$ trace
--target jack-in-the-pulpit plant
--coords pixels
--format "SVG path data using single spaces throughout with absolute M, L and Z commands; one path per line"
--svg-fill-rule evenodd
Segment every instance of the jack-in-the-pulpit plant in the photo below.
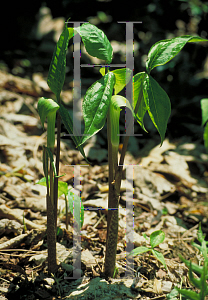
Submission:
M 188 42 L 202 42 L 207 40 L 197 36 L 182 36 L 157 42 L 149 51 L 146 66 L 146 71 L 135 74 L 132 81 L 132 89 L 133 101 L 117 94 L 122 90 L 131 79 L 132 70 L 124 68 L 111 71 L 110 67 L 113 57 L 113 49 L 108 39 L 102 30 L 89 23 L 85 23 L 79 27 L 73 28 L 67 28 L 66 24 L 56 46 L 51 63 L 48 76 L 48 84 L 50 88 L 56 96 L 55 100 L 43 98 L 39 99 L 38 110 L 43 124 L 46 117 L 48 118 L 48 134 L 47 145 L 44 149 L 43 166 L 45 177 L 42 183 L 47 185 L 47 208 L 48 264 L 49 272 L 53 272 L 57 269 L 56 260 L 56 252 L 55 248 L 56 242 L 57 206 L 58 193 L 69 195 L 66 185 L 64 191 L 59 192 L 60 187 L 58 185 L 60 150 L 60 125 L 62 121 L 72 138 L 77 148 L 86 159 L 82 146 L 85 141 L 101 130 L 107 121 L 108 156 L 109 174 L 109 185 L 107 231 L 107 235 L 105 259 L 105 272 L 106 276 L 113 277 L 116 259 L 118 231 L 118 212 L 121 180 L 122 176 L 123 165 L 131 128 L 126 128 L 126 132 L 119 162 L 118 161 L 119 133 L 119 122 L 121 107 L 126 107 L 131 110 L 132 116 L 141 126 L 145 130 L 143 119 L 146 112 L 148 113 L 161 138 L 161 146 L 164 139 L 168 121 L 171 111 L 171 106 L 169 97 L 156 81 L 150 74 L 155 67 L 165 64 L 175 57 Z M 106 67 L 100 69 L 101 78 L 92 84 L 87 91 L 83 99 L 82 109 L 85 126 L 84 133 L 82 137 L 73 132 L 73 123 L 69 113 L 61 102 L 60 95 L 65 80 L 66 54 L 69 41 L 75 34 L 79 34 L 83 42 L 87 52 L 92 56 L 96 57 L 105 61 Z M 53 161 L 55 135 L 54 131 L 55 127 L 55 115 L 57 115 L 57 133 L 56 162 Z M 80 201 L 79 197 L 72 200 L 78 204 L 78 216 L 80 212 Z M 81 226 L 79 216 L 76 220 L 78 224 L 78 229 Z M 83 207 L 81 207 L 82 215 L 83 218 Z M 48 172 L 48 161 L 50 162 Z M 132 107 L 130 103 L 134 103 Z

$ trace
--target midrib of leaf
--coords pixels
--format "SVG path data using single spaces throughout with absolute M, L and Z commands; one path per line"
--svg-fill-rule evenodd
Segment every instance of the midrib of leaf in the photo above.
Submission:
M 108 77 L 107 81 L 104 87 L 103 95 L 102 94 L 101 100 L 98 106 L 97 107 L 96 112 L 92 120 L 91 125 L 88 129 L 88 133 L 89 132 L 91 128 L 94 123 L 95 119 L 96 121 L 97 111 L 98 111 L 100 106 L 102 103 L 102 101 L 103 97 L 106 97 L 105 92 L 107 88 L 108 90 L 108 81 L 111 79 Z
M 157 109 L 156 102 L 152 88 L 152 84 L 151 86 L 150 81 L 149 79 L 149 85 L 150 87 L 153 100 L 156 113 L 157 117 L 158 122 L 159 121 L 159 117 Z M 156 123 L 157 128 L 158 126 L 158 124 Z M 150 109 L 151 115 L 152 113 Z
M 149 74 L 152 69 L 152 66 L 155 60 L 157 59 L 158 55 L 159 49 L 157 49 L 156 55 L 155 53 L 153 60 L 152 58 L 152 62 L 150 66 L 149 67 Z

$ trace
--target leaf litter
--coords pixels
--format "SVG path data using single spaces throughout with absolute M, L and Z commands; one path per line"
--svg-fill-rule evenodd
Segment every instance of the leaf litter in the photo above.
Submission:
M 144 144 L 139 157 L 135 158 L 128 152 L 125 163 L 134 165 L 133 185 L 127 180 L 129 175 L 124 171 L 122 183 L 119 216 L 119 230 L 117 252 L 117 278 L 109 280 L 103 278 L 103 266 L 105 251 L 107 224 L 106 220 L 107 214 L 108 173 L 106 161 L 108 152 L 102 151 L 102 156 L 98 155 L 105 147 L 96 142 L 95 136 L 86 146 L 88 157 L 94 163 L 87 167 L 81 167 L 81 183 L 79 187 L 85 209 L 85 218 L 81 233 L 81 272 L 82 278 L 77 280 L 67 279 L 73 276 L 73 215 L 68 215 L 69 229 L 66 230 L 65 198 L 59 198 L 59 208 L 57 244 L 57 253 L 59 269 L 56 275 L 50 277 L 47 272 L 46 219 L 45 188 L 35 184 L 42 176 L 42 144 L 47 140 L 41 129 L 40 121 L 36 113 L 37 97 L 42 96 L 45 84 L 41 83 L 42 89 L 37 88 L 37 75 L 35 81 L 18 77 L 1 71 L 0 76 L 0 99 L 2 111 L 0 118 L 0 155 L 1 159 L 0 170 L 0 260 L 1 284 L 0 293 L 7 299 L 57 299 L 97 299 L 122 299 L 123 295 L 128 299 L 164 299 L 173 288 L 183 280 L 183 286 L 192 288 L 188 278 L 188 269 L 178 258 L 179 253 L 188 260 L 200 262 L 202 256 L 190 245 L 197 237 L 198 223 L 202 223 L 203 232 L 207 233 L 208 206 L 206 205 L 208 198 L 208 156 L 201 145 L 184 138 L 173 142 L 165 140 L 162 147 L 156 146 L 150 147 L 151 142 Z M 134 247 L 150 246 L 142 234 L 150 235 L 153 231 L 163 230 L 167 238 L 157 248 L 165 258 L 167 270 L 152 255 L 144 254 L 134 258 L 134 278 L 125 278 L 126 266 L 126 209 L 127 189 L 134 191 Z M 62 178 L 73 188 L 73 169 L 70 165 L 85 163 L 81 155 L 66 140 L 61 142 L 61 174 L 67 174 Z M 138 267 L 140 275 L 136 277 Z

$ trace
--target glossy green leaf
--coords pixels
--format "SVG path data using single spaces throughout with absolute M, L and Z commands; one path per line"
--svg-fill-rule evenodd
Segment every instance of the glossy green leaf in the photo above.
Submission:
M 185 299 L 196 300 L 201 300 L 200 295 L 195 292 L 190 290 L 180 289 L 176 287 L 175 288 L 179 293 L 185 297 Z
M 137 73 L 133 78 L 133 84 L 132 88 L 133 92 L 133 97 L 134 109 L 135 109 L 137 104 L 140 92 L 143 90 L 143 84 L 144 80 L 147 75 L 145 72 L 140 72 L 142 73 Z M 139 106 L 137 112 L 135 111 L 136 116 L 135 117 L 138 123 L 139 123 L 143 130 L 147 132 L 147 131 L 144 126 L 143 119 L 145 114 L 147 110 L 146 105 L 144 99 L 144 97 L 142 97 L 141 101 L 139 104 Z
M 58 99 L 60 95 L 64 82 L 65 78 L 66 60 L 66 52 L 68 47 L 69 39 L 69 32 L 66 24 L 64 28 L 64 29 L 56 45 L 53 55 L 49 70 L 48 78 L 47 81 L 48 85 L 57 98 Z
M 159 230 L 152 232 L 152 234 L 150 236 L 150 244 L 153 249 L 155 247 L 164 241 L 165 237 L 165 233 L 161 230 Z
M 162 40 L 153 45 L 150 50 L 148 54 L 148 59 L 146 63 L 146 69 L 148 73 L 149 74 L 152 69 L 158 66 L 166 64 L 168 62 L 178 54 L 188 41 L 189 42 L 199 42 L 208 41 L 207 39 L 204 39 L 200 37 L 196 36 L 184 35 L 186 36 L 182 36 L 170 39 Z
M 73 133 L 73 127 L 73 122 L 68 110 L 61 104 L 60 103 L 60 107 L 59 111 L 62 121 L 64 125 L 71 137 L 75 144 L 75 145 L 83 156 L 88 163 L 90 163 L 89 162 L 86 157 L 82 146 L 80 145 L 79 145 L 81 141 L 81 137 L 77 135 L 76 128 L 74 128 L 75 129 L 75 133 Z
M 85 125 L 84 135 L 80 144 L 81 145 L 88 139 L 102 129 L 105 123 L 106 118 L 112 94 L 115 81 L 115 75 L 111 72 L 109 72 L 99 80 L 92 84 L 92 85 L 87 91 L 84 97 L 82 108 L 83 110 L 83 114 Z
M 101 67 L 99 71 L 102 76 L 106 75 L 105 74 L 105 67 Z
M 43 97 L 39 99 L 38 104 L 38 111 L 41 121 L 43 128 L 46 117 L 48 118 L 47 137 L 47 145 L 49 148 L 53 148 L 55 143 L 55 126 L 56 116 L 56 112 L 59 108 L 59 106 L 54 100 Z
M 138 247 L 134 249 L 130 252 L 129 257 L 131 255 L 135 256 L 149 251 L 152 250 L 150 248 L 143 246 L 139 247 Z
M 162 263 L 165 268 L 167 269 L 165 261 L 163 254 L 153 249 L 151 249 L 152 253 L 157 259 L 158 260 Z
M 208 98 L 204 98 L 206 99 L 202 99 L 201 101 L 202 117 L 202 126 L 206 125 L 205 124 L 208 120 Z
M 147 75 L 144 82 L 144 97 L 146 106 L 150 117 L 154 125 L 157 129 L 160 135 L 161 139 L 161 146 L 162 144 L 164 139 L 168 121 L 171 111 L 171 107 L 170 100 L 167 94 L 160 86 L 152 77 Z
M 75 28 L 68 27 L 69 39 L 70 40 L 73 36 L 77 34 L 76 30 L 73 29 Z
M 85 23 L 78 27 L 74 28 L 80 35 L 85 46 L 86 50 L 91 56 L 96 57 L 100 59 L 105 60 L 107 64 L 110 64 L 112 60 L 113 53 L 113 49 L 108 39 L 102 30 L 101 30 L 94 25 L 93 25 L 89 23 Z
M 69 208 L 75 219 L 78 224 L 79 224 L 80 228 L 83 226 L 84 218 L 84 207 L 80 197 L 75 194 L 69 190 L 68 191 L 68 204 Z
M 115 95 L 119 93 L 129 82 L 131 78 L 132 69 L 131 71 L 129 68 L 123 68 L 121 69 L 114 70 L 112 71 L 114 74 L 116 79 L 114 88 L 115 92 Z

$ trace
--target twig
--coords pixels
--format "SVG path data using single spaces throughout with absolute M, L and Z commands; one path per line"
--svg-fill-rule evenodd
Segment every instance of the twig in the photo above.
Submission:
M 22 234 L 12 239 L 11 239 L 8 241 L 1 244 L 0 245 L 0 250 L 6 249 L 8 248 L 15 247 L 15 245 L 19 244 L 27 235 L 28 237 L 28 233 L 26 234 Z

